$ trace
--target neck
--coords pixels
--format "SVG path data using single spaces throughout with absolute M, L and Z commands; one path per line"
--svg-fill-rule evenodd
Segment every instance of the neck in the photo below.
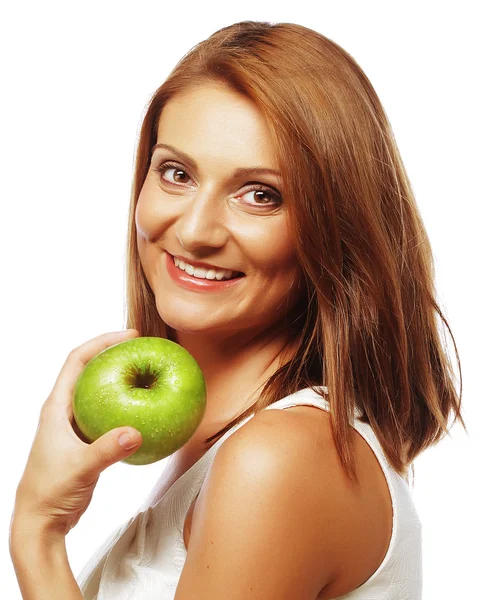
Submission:
M 257 397 L 257 390 L 262 387 L 273 373 L 292 356 L 293 347 L 286 327 L 273 327 L 264 332 L 253 331 L 241 332 L 221 337 L 215 333 L 211 335 L 171 330 L 172 339 L 185 348 L 197 361 L 203 372 L 206 383 L 207 397 L 207 404 L 204 418 L 192 439 L 201 441 L 215 433 L 255 401 Z

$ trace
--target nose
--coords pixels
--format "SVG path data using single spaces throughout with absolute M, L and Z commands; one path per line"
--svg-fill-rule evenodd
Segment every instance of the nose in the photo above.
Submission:
M 207 192 L 201 189 L 184 203 L 182 211 L 175 225 L 176 235 L 183 248 L 190 252 L 196 253 L 200 250 L 207 248 L 220 248 L 226 243 L 229 233 L 225 223 L 225 210 L 224 201 L 217 197 L 211 191 Z

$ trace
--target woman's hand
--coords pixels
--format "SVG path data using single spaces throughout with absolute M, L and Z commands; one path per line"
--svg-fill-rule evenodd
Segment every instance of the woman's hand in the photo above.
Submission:
M 139 335 L 136 330 L 131 329 L 123 332 L 103 334 L 83 344 L 70 352 L 50 395 L 42 407 L 38 426 L 25 469 L 17 489 L 16 498 L 11 524 L 11 531 L 28 532 L 39 527 L 44 533 L 54 537 L 64 537 L 77 523 L 89 505 L 100 474 L 106 468 L 137 451 L 143 440 L 141 433 L 130 427 L 119 427 L 108 432 L 89 445 L 75 433 L 76 424 L 73 420 L 72 401 L 76 381 L 90 359 L 106 348 Z M 134 443 L 131 447 L 119 445 L 123 433 L 129 433 Z

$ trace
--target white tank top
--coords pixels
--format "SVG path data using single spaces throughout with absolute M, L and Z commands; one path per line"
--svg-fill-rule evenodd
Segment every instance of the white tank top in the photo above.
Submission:
M 138 513 L 114 531 L 90 559 L 76 579 L 85 600 L 173 600 L 187 554 L 183 539 L 183 527 L 188 510 L 199 492 L 218 448 L 232 434 L 255 415 L 250 415 L 230 429 L 189 469 L 174 483 L 157 503 Z M 413 502 L 409 485 L 389 464 L 371 426 L 359 420 L 360 412 L 356 409 L 354 427 L 368 443 L 376 456 L 385 475 L 391 496 L 393 512 L 392 534 L 387 552 L 381 564 L 368 580 L 351 592 L 338 598 L 356 600 L 422 600 L 422 531 L 421 522 Z M 308 405 L 329 410 L 329 404 L 311 388 L 305 388 L 269 405 L 265 409 L 286 409 L 293 406 Z

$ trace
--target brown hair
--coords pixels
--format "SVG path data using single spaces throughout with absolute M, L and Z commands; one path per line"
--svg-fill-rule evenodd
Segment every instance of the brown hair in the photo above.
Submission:
M 390 124 L 375 91 L 357 62 L 337 44 L 317 32 L 296 24 L 243 21 L 221 29 L 191 49 L 152 96 L 142 123 L 136 158 L 129 218 L 126 273 L 127 327 L 137 329 L 142 336 L 169 337 L 169 331 L 157 312 L 154 295 L 144 275 L 137 251 L 135 220 L 136 203 L 149 167 L 151 147 L 156 143 L 159 118 L 166 102 L 177 93 L 205 82 L 218 82 L 251 99 L 266 117 L 283 180 L 282 195 L 292 225 L 299 263 L 306 282 L 306 293 L 293 328 L 297 351 L 268 379 L 256 401 L 206 442 L 211 442 L 247 416 L 304 387 L 314 387 L 327 401 L 327 392 L 315 386 L 327 386 L 334 440 L 341 463 L 351 480 L 358 481 L 350 427 L 356 406 L 361 412 L 360 420 L 371 425 L 393 469 L 404 477 L 408 467 L 421 452 L 448 434 L 447 424 L 451 410 L 467 432 L 461 413 L 462 379 L 459 356 L 452 332 L 435 298 L 433 254 Z M 460 380 L 459 398 L 455 390 L 453 366 L 439 335 L 437 314 L 449 331 L 456 351 Z

